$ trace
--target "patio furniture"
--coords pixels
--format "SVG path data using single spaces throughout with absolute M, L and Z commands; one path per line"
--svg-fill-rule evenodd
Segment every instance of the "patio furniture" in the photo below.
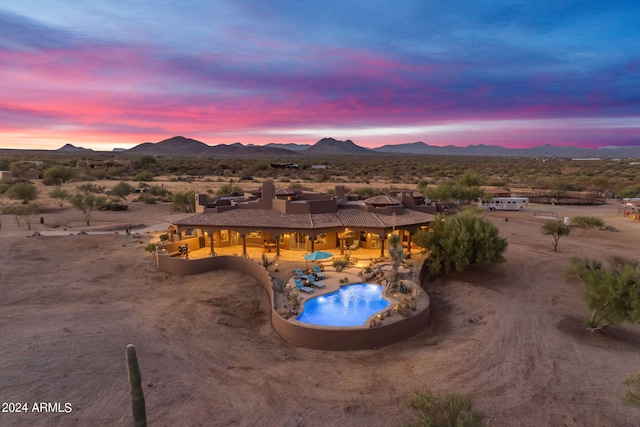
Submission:
M 316 279 L 321 280 L 326 279 L 326 275 L 323 273 L 319 265 L 315 265 L 312 267 L 313 273 Z
M 320 282 L 315 281 L 313 274 L 310 274 L 306 276 L 306 278 L 309 284 L 318 288 L 320 288 L 320 289 L 325 287 L 325 284 Z
M 295 271 L 297 278 L 302 279 L 306 279 L 306 276 L 304 272 L 299 268 L 297 268 L 293 271 Z
M 315 290 L 313 288 L 306 286 L 302 283 L 301 279 L 297 278 L 295 278 L 294 281 L 295 286 L 302 291 L 308 293 L 313 293 Z

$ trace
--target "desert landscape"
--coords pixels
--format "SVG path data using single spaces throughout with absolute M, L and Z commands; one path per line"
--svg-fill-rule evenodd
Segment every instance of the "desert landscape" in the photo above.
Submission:
M 622 405 L 623 380 L 640 370 L 640 327 L 624 324 L 601 334 L 588 333 L 582 319 L 590 315 L 582 299 L 583 284 L 563 279 L 561 273 L 571 257 L 579 256 L 606 261 L 610 256 L 637 257 L 640 223 L 619 216 L 617 202 L 587 207 L 530 205 L 519 212 L 493 212 L 485 214 L 509 242 L 504 265 L 476 268 L 424 285 L 432 299 L 432 320 L 428 329 L 408 340 L 384 348 L 350 352 L 328 352 L 295 347 L 282 340 L 271 328 L 266 312 L 256 317 L 250 312 L 249 297 L 260 296 L 268 308 L 267 295 L 254 279 L 239 271 L 228 270 L 183 277 L 158 272 L 152 256 L 145 249 L 153 226 L 165 224 L 170 213 L 169 203 L 148 204 L 130 201 L 127 212 L 97 212 L 91 227 L 86 227 L 81 213 L 68 205 L 60 209 L 51 205 L 29 232 L 4 214 L 0 234 L 5 248 L 0 255 L 0 330 L 4 348 L 0 354 L 0 394 L 3 402 L 25 403 L 60 402 L 61 412 L 0 413 L 0 426 L 108 426 L 133 424 L 124 352 L 125 344 L 136 344 L 143 380 L 149 426 L 184 426 L 377 426 L 400 425 L 415 419 L 406 402 L 414 390 L 455 391 L 472 396 L 476 408 L 486 413 L 486 426 L 639 426 L 640 409 Z M 543 220 L 533 216 L 536 209 L 555 212 L 560 218 L 581 215 L 598 216 L 619 232 L 597 230 L 577 231 L 561 239 L 556 253 L 551 238 L 540 231 Z M 132 236 L 123 232 L 128 223 L 136 227 Z M 294 271 L 295 262 L 280 267 Z

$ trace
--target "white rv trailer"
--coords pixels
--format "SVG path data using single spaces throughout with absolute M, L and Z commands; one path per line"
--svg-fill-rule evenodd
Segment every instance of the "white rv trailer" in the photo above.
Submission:
M 489 200 L 482 200 L 478 203 L 480 207 L 486 210 L 491 210 L 516 211 L 520 210 L 523 206 L 528 204 L 529 199 L 525 197 L 496 197 Z

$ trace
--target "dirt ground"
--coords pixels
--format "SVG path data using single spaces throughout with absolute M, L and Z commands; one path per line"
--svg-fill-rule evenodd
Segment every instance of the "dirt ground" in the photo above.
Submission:
M 605 260 L 612 256 L 637 257 L 640 223 L 619 217 L 616 202 L 597 207 L 530 206 L 520 212 L 496 212 L 485 215 L 508 241 L 507 262 L 495 267 L 479 268 L 427 285 L 433 304 L 432 324 L 426 331 L 404 342 L 375 350 L 348 352 L 326 352 L 295 347 L 283 341 L 271 328 L 267 315 L 252 316 L 248 299 L 258 295 L 267 307 L 267 295 L 249 275 L 229 270 L 184 277 L 157 272 L 152 257 L 143 250 L 149 240 L 123 234 L 85 235 L 81 213 L 69 207 L 44 212 L 44 224 L 34 223 L 34 230 L 59 230 L 61 235 L 36 237 L 5 214 L 0 232 L 3 249 L 0 253 L 0 401 L 29 405 L 26 413 L 0 412 L 0 426 L 104 426 L 133 425 L 124 353 L 125 344 L 135 343 L 141 367 L 149 426 L 378 426 L 401 425 L 414 417 L 405 404 L 413 390 L 456 391 L 473 396 L 477 408 L 487 413 L 487 426 L 639 426 L 640 410 L 622 405 L 623 379 L 640 371 L 640 327 L 624 324 L 601 336 L 587 332 L 581 320 L 589 314 L 581 298 L 582 285 L 562 279 L 561 272 L 570 257 L 579 256 Z M 540 233 L 542 221 L 532 215 L 536 209 L 556 212 L 560 218 L 580 214 L 600 217 L 620 232 L 592 230 L 563 237 L 554 253 L 551 238 Z M 93 229 L 115 227 L 119 224 L 152 225 L 164 222 L 169 212 L 168 204 L 151 205 L 131 202 L 127 212 L 96 213 Z M 33 412 L 33 403 L 70 403 L 70 412 Z

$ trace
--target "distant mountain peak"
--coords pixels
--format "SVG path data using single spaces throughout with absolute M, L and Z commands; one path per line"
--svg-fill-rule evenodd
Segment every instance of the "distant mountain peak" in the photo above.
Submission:
M 55 151 L 62 152 L 90 152 L 94 150 L 84 148 L 82 147 L 77 147 L 69 143 L 68 143 Z
M 371 150 L 359 146 L 350 140 L 342 141 L 331 138 L 323 138 L 307 149 L 303 151 L 306 154 L 324 154 L 328 155 L 351 154 L 360 154 L 371 153 Z
M 228 145 L 224 144 L 215 145 L 211 146 L 197 140 L 180 136 L 173 137 L 156 143 L 144 143 L 127 150 L 129 153 L 136 154 L 160 155 L 173 156 L 219 156 L 226 157 L 239 155 L 248 156 L 282 156 L 293 155 L 294 153 L 288 150 L 283 149 L 257 146 L 255 147 L 246 147 L 241 142 L 236 142 Z

